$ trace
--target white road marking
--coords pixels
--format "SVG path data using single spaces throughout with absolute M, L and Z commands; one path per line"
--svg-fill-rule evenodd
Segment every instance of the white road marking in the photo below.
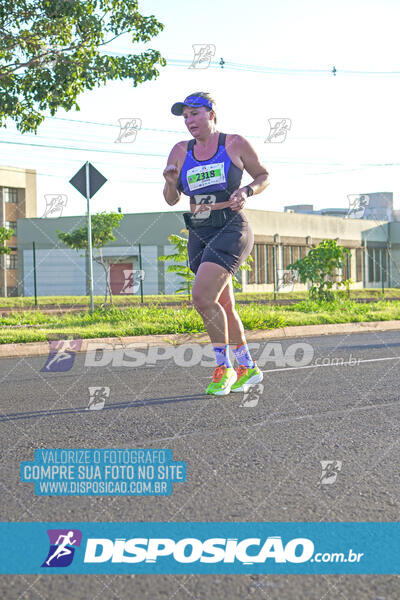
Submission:
M 390 360 L 400 360 L 400 355 L 399 357 L 390 357 L 371 359 L 355 359 L 351 362 L 346 362 L 334 364 L 315 364 L 306 366 L 296 367 L 288 367 L 265 370 L 261 371 L 264 373 L 269 372 L 281 371 L 296 370 L 313 368 L 322 367 L 332 367 L 343 366 L 347 365 L 354 366 L 358 365 L 362 363 L 374 362 Z
M 317 364 L 309 365 L 298 367 L 290 367 L 278 368 L 266 370 L 262 370 L 262 373 L 271 373 L 283 371 L 296 370 L 315 368 L 322 367 L 339 367 L 348 365 L 353 367 L 362 363 L 375 362 L 391 360 L 400 360 L 400 356 L 395 357 L 388 357 L 372 359 L 355 359 L 351 362 L 345 362 L 334 364 Z M 202 377 L 202 379 L 207 379 L 210 377 Z M 336 360 L 335 358 L 330 360 Z

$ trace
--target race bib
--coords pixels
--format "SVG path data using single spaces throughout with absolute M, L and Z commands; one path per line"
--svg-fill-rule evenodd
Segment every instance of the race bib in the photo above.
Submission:
M 197 166 L 187 171 L 187 181 L 190 192 L 192 191 L 212 185 L 227 183 L 224 170 L 224 162 L 219 163 L 215 163 L 202 166 Z

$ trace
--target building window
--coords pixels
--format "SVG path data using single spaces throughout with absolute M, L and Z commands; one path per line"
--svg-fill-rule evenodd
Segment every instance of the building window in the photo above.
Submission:
M 351 250 L 348 249 L 350 253 L 349 255 L 345 255 L 343 260 L 342 279 L 342 280 L 346 280 L 350 278 L 351 278 L 351 255 Z
M 367 252 L 368 254 L 368 280 L 371 282 L 380 282 L 382 277 L 382 272 L 385 279 L 387 279 L 386 270 L 387 272 L 387 263 L 386 252 L 387 252 L 385 248 L 369 248 Z
M 300 249 L 300 258 L 303 258 L 307 256 L 310 251 L 310 250 L 314 248 L 314 246 L 301 246 Z
M 299 246 L 293 246 L 292 249 L 292 261 L 293 263 L 300 259 L 300 252 L 301 250 Z
M 357 248 L 355 257 L 356 259 L 356 282 L 362 282 L 363 278 L 363 266 L 362 268 L 363 262 L 363 249 L 361 248 Z
M 251 264 L 251 271 L 247 271 L 247 284 L 260 284 L 273 283 L 273 246 L 264 244 L 254 244 L 251 254 L 253 261 Z
M 17 254 L 6 254 L 5 257 L 6 260 L 5 261 L 6 269 L 17 269 Z
M 382 273 L 383 281 L 387 281 L 389 278 L 388 279 L 387 266 L 387 251 L 385 247 L 383 250 L 382 248 Z
M 375 255 L 374 259 L 375 267 L 375 281 L 377 282 L 381 281 L 381 268 L 380 261 L 381 249 L 379 248 L 375 248 L 374 251 L 374 255 Z
M 253 258 L 253 262 L 251 265 L 251 271 L 247 271 L 247 284 L 274 284 L 274 245 L 258 244 L 254 244 L 251 254 Z M 301 250 L 300 247 L 276 247 L 275 261 L 277 259 L 278 253 L 281 249 L 286 256 L 287 264 L 296 260 L 300 255 Z M 278 267 L 275 263 L 275 269 Z
M 266 246 L 267 252 L 267 283 L 272 284 L 273 284 L 274 280 L 274 248 L 271 244 Z
M 265 244 L 256 244 L 257 256 L 257 284 L 266 284 L 266 267 Z
M 5 227 L 11 229 L 13 229 L 16 234 L 17 225 L 17 222 L 15 221 L 6 221 L 5 223 Z
M 374 264 L 373 249 L 369 248 L 367 249 L 368 265 L 368 281 L 373 283 L 374 279 Z
M 15 188 L 9 188 L 5 187 L 4 189 L 3 187 L 3 193 L 4 201 L 6 202 L 13 203 L 17 203 L 18 201 L 18 190 Z
M 283 246 L 283 269 L 287 269 L 288 264 L 292 263 L 291 262 L 291 247 L 289 246 Z
M 251 254 L 253 261 L 250 266 L 251 266 L 251 271 L 248 271 L 248 280 L 247 280 L 249 284 L 259 284 L 266 283 L 266 248 L 265 244 L 254 244 Z
M 288 265 L 291 264 L 304 257 L 306 253 L 306 248 L 299 246 L 283 246 L 283 269 L 287 269 Z
M 250 263 L 251 269 L 250 271 L 247 271 L 247 278 L 248 284 L 255 284 L 256 282 L 257 263 L 256 260 L 256 245 L 253 245 L 253 250 L 252 248 L 251 254 L 253 261 L 254 262 Z

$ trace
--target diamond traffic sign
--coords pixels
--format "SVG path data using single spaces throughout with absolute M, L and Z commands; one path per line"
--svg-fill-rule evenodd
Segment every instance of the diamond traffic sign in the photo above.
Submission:
M 107 180 L 90 162 L 89 164 L 89 180 L 90 198 L 92 198 L 97 191 L 102 187 Z M 84 164 L 78 172 L 71 178 L 69 182 L 87 199 L 86 180 L 86 164 Z

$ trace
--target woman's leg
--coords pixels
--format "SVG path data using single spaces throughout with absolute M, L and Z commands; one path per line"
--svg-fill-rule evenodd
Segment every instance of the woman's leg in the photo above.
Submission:
M 198 269 L 192 291 L 192 298 L 194 306 L 202 317 L 214 349 L 217 365 L 214 371 L 212 381 L 206 389 L 206 393 L 221 396 L 229 394 L 232 386 L 237 380 L 237 374 L 230 361 L 228 349 L 228 320 L 224 309 L 218 301 L 222 291 L 226 286 L 232 275 L 225 268 L 215 263 L 206 261 L 201 263 Z
M 218 300 L 223 290 L 231 278 L 231 274 L 221 266 L 215 263 L 209 262 L 202 262 L 198 268 L 192 290 L 192 299 L 193 303 L 203 320 L 211 341 L 214 346 L 225 346 L 228 342 L 228 321 L 227 316 L 223 307 Z
M 249 384 L 253 384 L 262 381 L 263 375 L 252 358 L 246 342 L 244 328 L 241 320 L 235 309 L 235 301 L 232 280 L 232 278 L 223 290 L 219 299 L 219 302 L 223 307 L 227 316 L 229 332 L 229 345 L 242 371 L 237 383 L 232 386 L 232 391 L 243 391 L 248 388 Z M 250 374 L 243 372 L 243 367 L 250 368 L 251 370 Z M 256 374 L 254 371 L 256 368 Z
M 235 300 L 232 279 L 231 277 L 223 290 L 218 300 L 219 303 L 223 308 L 227 316 L 229 343 L 232 348 L 246 343 L 243 324 L 235 308 Z

